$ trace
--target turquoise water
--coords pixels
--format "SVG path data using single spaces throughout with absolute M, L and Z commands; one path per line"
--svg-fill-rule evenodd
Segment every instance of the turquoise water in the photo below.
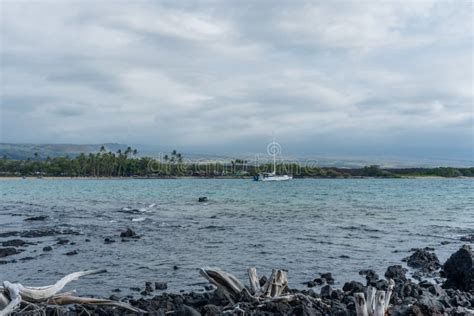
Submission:
M 27 247 L 23 253 L 3 259 L 17 259 L 17 263 L 0 264 L 0 280 L 20 281 L 32 285 L 43 285 L 57 279 L 60 275 L 78 270 L 103 267 L 109 270 L 108 274 L 76 282 L 72 287 L 79 289 L 82 294 L 110 294 L 112 289 L 119 288 L 126 294 L 129 287 L 143 287 L 145 281 L 167 281 L 172 291 L 202 289 L 203 280 L 196 269 L 203 266 L 217 266 L 244 279 L 247 267 L 256 266 L 260 274 L 269 274 L 273 267 L 289 269 L 290 287 L 304 287 L 301 283 L 315 278 L 319 272 L 332 272 L 340 286 L 346 281 L 361 279 L 357 274 L 360 269 L 372 268 L 383 274 L 388 265 L 400 263 L 413 247 L 433 247 L 442 261 L 463 243 L 458 238 L 474 231 L 474 181 L 465 179 L 298 179 L 288 182 L 264 183 L 247 180 L 188 179 L 170 180 L 22 180 L 0 180 L 0 233 L 50 228 L 76 231 L 77 235 L 51 236 L 21 239 L 38 243 Z M 122 243 L 118 235 L 129 226 L 143 238 Z M 24 221 L 27 216 L 48 215 L 45 221 Z M 76 244 L 56 245 L 57 238 L 65 238 Z M 205 203 L 196 202 L 199 196 L 207 196 L 209 201 Z M 53 252 L 42 252 L 44 246 L 53 246 Z M 115 239 L 113 244 L 103 244 L 106 237 Z M 79 252 L 74 256 L 63 255 L 72 249 Z M 1 242 L 18 237 L 3 237 Z M 25 256 L 35 259 L 21 261 Z

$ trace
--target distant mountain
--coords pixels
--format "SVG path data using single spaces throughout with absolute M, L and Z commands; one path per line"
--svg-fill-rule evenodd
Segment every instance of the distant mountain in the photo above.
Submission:
M 82 153 L 96 153 L 100 150 L 101 146 L 105 147 L 107 151 L 117 152 L 119 149 L 125 151 L 128 146 L 138 150 L 138 157 L 144 157 L 145 156 L 160 159 L 166 154 L 170 154 L 171 150 L 167 149 L 142 145 L 130 145 L 114 143 L 94 144 L 24 144 L 0 143 L 0 157 L 6 157 L 10 159 L 17 159 L 22 160 L 30 158 L 35 158 L 35 153 L 38 153 L 38 158 L 43 159 L 64 156 L 74 157 Z M 355 156 L 344 157 L 320 154 L 312 156 L 297 156 L 285 155 L 283 158 L 286 163 L 291 162 L 321 167 L 358 168 L 368 165 L 376 164 L 383 168 L 434 167 L 442 166 L 461 167 L 473 167 L 474 161 L 470 160 L 462 160 L 427 158 L 385 157 L 365 157 Z M 203 154 L 186 152 L 182 152 L 185 162 L 199 162 L 203 163 L 212 162 L 218 162 L 229 163 L 235 159 L 245 160 L 252 165 L 259 163 L 267 163 L 273 160 L 267 153 L 215 154 Z
M 74 157 L 82 153 L 88 154 L 98 152 L 103 145 L 107 151 L 117 152 L 115 151 L 120 150 L 124 151 L 129 145 L 115 143 L 93 144 L 24 144 L 0 143 L 0 158 L 5 156 L 10 159 L 23 159 L 34 158 L 36 153 L 38 154 L 38 158 L 42 159 L 64 156 Z

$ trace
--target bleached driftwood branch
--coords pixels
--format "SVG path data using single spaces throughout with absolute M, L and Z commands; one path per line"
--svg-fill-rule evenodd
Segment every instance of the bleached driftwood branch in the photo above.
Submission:
M 390 300 L 393 290 L 395 284 L 393 280 L 390 278 L 388 288 L 386 292 L 381 290 L 377 291 L 374 287 L 370 286 L 367 289 L 367 301 L 365 300 L 364 293 L 356 293 L 354 294 L 356 306 L 356 310 L 357 316 L 385 316 L 387 312 L 389 305 Z
M 99 270 L 92 270 L 75 272 L 67 275 L 52 285 L 41 287 L 32 287 L 24 286 L 19 283 L 11 283 L 7 281 L 3 281 L 3 287 L 0 287 L 0 316 L 4 316 L 13 312 L 23 303 L 27 304 L 36 303 L 43 303 L 51 305 L 64 305 L 75 304 L 88 305 L 92 304 L 97 305 L 109 305 L 124 308 L 136 312 L 144 313 L 146 312 L 125 303 L 109 300 L 90 298 L 83 298 L 74 296 L 69 293 L 59 293 L 67 284 L 83 276 L 107 272 L 104 268 Z
M 69 283 L 78 279 L 83 276 L 97 274 L 107 272 L 104 268 L 99 270 L 92 270 L 76 272 L 67 275 L 58 281 L 53 285 L 41 287 L 30 287 L 24 286 L 18 283 L 13 284 L 5 280 L 4 284 L 5 288 L 10 288 L 17 287 L 21 296 L 23 300 L 30 302 L 40 302 L 45 300 L 53 296 L 58 293 Z
M 250 286 L 250 291 L 234 276 L 220 269 L 207 267 L 200 269 L 200 274 L 210 282 L 218 287 L 235 307 L 235 300 L 243 297 L 252 301 L 263 303 L 273 301 L 285 301 L 289 302 L 297 299 L 304 300 L 325 307 L 330 307 L 321 301 L 310 296 L 299 293 L 291 294 L 283 294 L 288 287 L 287 271 L 277 269 L 273 269 L 270 277 L 263 286 L 260 286 L 260 281 L 257 275 L 256 269 L 252 267 L 248 269 L 248 274 Z M 357 316 L 385 316 L 395 284 L 393 280 L 389 280 L 388 292 L 378 291 L 370 285 L 367 290 L 367 302 L 363 293 L 355 293 L 356 310 Z
M 228 299 L 232 302 L 235 300 L 245 287 L 236 277 L 218 268 L 205 267 L 200 269 L 200 274 L 224 293 Z

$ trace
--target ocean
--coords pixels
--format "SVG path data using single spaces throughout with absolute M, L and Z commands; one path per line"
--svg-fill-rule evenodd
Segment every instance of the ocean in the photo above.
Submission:
M 122 294 L 135 294 L 131 287 L 143 288 L 146 281 L 163 281 L 168 283 L 169 291 L 202 291 L 206 282 L 197 271 L 202 266 L 215 266 L 233 274 L 247 282 L 246 269 L 255 266 L 259 275 L 269 275 L 272 268 L 288 269 L 290 287 L 305 288 L 303 282 L 312 280 L 321 273 L 332 272 L 338 287 L 351 280 L 364 280 L 357 271 L 370 268 L 382 275 L 389 265 L 401 264 L 401 259 L 409 255 L 412 247 L 433 247 L 442 262 L 463 244 L 460 237 L 474 232 L 474 181 L 470 179 L 428 179 L 296 179 L 292 181 L 270 183 L 239 179 L 186 179 L 122 180 L 36 179 L 0 180 L 0 243 L 13 239 L 21 239 L 32 244 L 23 246 L 24 252 L 0 259 L 0 279 L 35 286 L 51 284 L 67 273 L 85 269 L 106 268 L 108 273 L 84 278 L 70 284 L 66 289 L 76 289 L 80 295 L 110 296 L 113 289 L 120 289 Z M 142 238 L 124 241 L 118 235 L 129 227 Z M 28 237 L 30 231 L 45 232 L 43 237 Z M 36 216 L 48 216 L 42 220 L 24 220 Z M 207 196 L 208 202 L 200 203 L 197 198 Z M 42 251 L 45 246 L 51 246 L 53 251 Z M 67 239 L 68 243 L 58 244 L 59 239 Z M 104 243 L 105 238 L 112 239 L 113 243 Z M 77 251 L 76 255 L 64 255 L 72 251 Z

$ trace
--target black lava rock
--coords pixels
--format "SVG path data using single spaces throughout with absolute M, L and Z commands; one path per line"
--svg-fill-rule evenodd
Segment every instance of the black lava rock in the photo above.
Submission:
M 128 230 L 121 232 L 120 237 L 123 238 L 140 238 L 132 229 L 128 228 L 126 229 Z
M 158 290 L 164 290 L 168 288 L 168 286 L 166 282 L 155 282 L 155 289 Z
M 30 217 L 23 220 L 26 221 L 43 221 L 47 219 L 48 217 L 49 216 L 42 215 L 40 216 Z
M 9 247 L 5 248 L 0 248 L 0 258 L 6 257 L 8 256 L 17 254 L 21 252 L 23 250 L 19 250 L 15 248 Z
M 330 298 L 332 293 L 332 289 L 330 285 L 326 285 L 321 288 L 321 292 L 320 293 L 321 297 L 326 298 Z
M 410 256 L 402 260 L 406 261 L 408 266 L 414 268 L 420 269 L 427 272 L 435 271 L 441 267 L 438 257 L 434 253 L 430 253 L 428 250 L 434 249 L 432 248 L 427 248 L 423 249 L 416 249 L 414 253 Z
M 20 239 L 12 239 L 14 240 L 10 240 L 3 242 L 2 241 L 2 246 L 7 247 L 20 247 L 25 245 L 30 244 Z
M 356 281 L 352 281 L 350 282 L 346 282 L 343 287 L 343 291 L 347 292 L 356 293 L 360 292 L 364 292 L 365 286 L 361 283 Z
M 386 272 L 385 273 L 385 277 L 389 279 L 393 279 L 394 281 L 399 283 L 402 282 L 406 282 L 406 276 L 407 269 L 404 268 L 400 265 L 393 265 L 388 267 Z
M 207 202 L 208 200 L 208 198 L 206 197 L 199 197 L 198 200 L 198 202 Z
M 329 284 L 334 284 L 335 281 L 332 275 L 332 273 L 323 273 L 319 275 L 322 277 L 320 278 L 327 280 L 325 281 Z
M 365 275 L 367 281 L 367 285 L 370 285 L 375 286 L 376 283 L 379 278 L 378 274 L 373 270 L 371 269 L 366 269 L 368 270 L 363 270 L 359 271 L 359 275 Z
M 474 234 L 469 234 L 471 235 L 462 236 L 460 239 L 461 241 L 470 242 L 474 243 Z
M 113 243 L 116 241 L 112 239 L 113 238 L 107 237 L 104 239 L 104 243 L 107 244 Z
M 474 290 L 474 253 L 469 245 L 463 245 L 456 253 L 452 254 L 446 262 L 443 267 L 445 275 L 447 279 L 444 285 L 445 288 L 450 288 L 459 289 L 465 291 L 470 291 Z

